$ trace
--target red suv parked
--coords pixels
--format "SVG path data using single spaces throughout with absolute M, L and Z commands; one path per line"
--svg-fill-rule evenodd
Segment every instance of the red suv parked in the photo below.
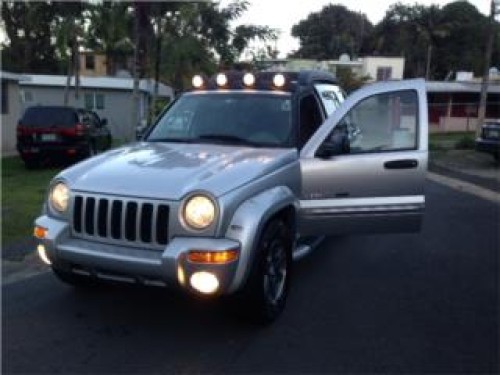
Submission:
M 27 168 L 32 168 L 49 160 L 56 161 L 65 160 L 69 157 L 78 159 L 90 156 L 110 148 L 111 144 L 111 138 L 106 119 L 100 119 L 94 112 L 83 109 L 76 109 L 71 107 L 55 106 L 34 106 L 27 109 L 18 123 L 17 130 L 17 149 Z

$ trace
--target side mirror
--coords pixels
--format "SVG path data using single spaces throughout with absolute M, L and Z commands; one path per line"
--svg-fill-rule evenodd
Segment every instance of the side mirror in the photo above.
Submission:
M 326 159 L 332 156 L 346 154 L 350 154 L 350 143 L 349 138 L 347 133 L 343 131 L 336 131 L 324 142 L 320 146 L 316 152 L 315 156 L 319 158 Z
M 100 126 L 106 126 L 108 124 L 108 120 L 106 118 L 102 118 L 104 119 L 101 119 L 100 124 Z

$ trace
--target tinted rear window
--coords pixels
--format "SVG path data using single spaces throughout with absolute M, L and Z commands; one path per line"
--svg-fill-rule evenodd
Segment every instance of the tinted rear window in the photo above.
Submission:
M 70 127 L 78 123 L 78 117 L 74 110 L 70 108 L 60 107 L 31 107 L 26 110 L 21 120 L 22 126 L 37 127 Z

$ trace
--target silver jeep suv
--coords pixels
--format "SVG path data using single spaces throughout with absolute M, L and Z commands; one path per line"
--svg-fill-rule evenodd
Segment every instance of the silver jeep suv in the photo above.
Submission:
M 316 246 L 319 236 L 351 233 L 406 232 L 419 230 L 425 202 L 423 187 L 427 163 L 427 107 L 424 80 L 416 80 L 370 84 L 345 99 L 334 78 L 322 72 L 303 71 L 296 73 L 222 73 L 210 79 L 200 76 L 193 77 L 193 90 L 181 96 L 166 109 L 140 142 L 107 152 L 63 171 L 52 181 L 42 215 L 36 220 L 35 235 L 38 239 L 38 252 L 61 280 L 76 285 L 104 280 L 177 287 L 196 294 L 212 296 L 233 295 L 251 316 L 267 322 L 274 320 L 284 308 L 290 284 L 292 261 L 303 256 Z

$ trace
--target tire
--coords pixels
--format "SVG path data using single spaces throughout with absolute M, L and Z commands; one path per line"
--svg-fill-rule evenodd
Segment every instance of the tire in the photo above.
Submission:
M 247 282 L 240 297 L 241 306 L 244 310 L 241 311 L 246 318 L 261 324 L 269 324 L 276 320 L 284 310 L 290 286 L 292 259 L 292 236 L 284 221 L 280 219 L 274 219 L 265 226 L 258 243 L 257 255 Z
M 55 276 L 61 281 L 74 287 L 81 288 L 90 288 L 94 287 L 99 284 L 97 281 L 89 277 L 75 274 L 71 272 L 52 266 L 52 270 Z
M 94 142 L 90 141 L 89 142 L 87 152 L 87 158 L 90 158 L 96 155 L 97 153 L 96 148 Z
M 25 168 L 29 170 L 37 169 L 40 165 L 40 164 L 38 160 L 25 160 Z

